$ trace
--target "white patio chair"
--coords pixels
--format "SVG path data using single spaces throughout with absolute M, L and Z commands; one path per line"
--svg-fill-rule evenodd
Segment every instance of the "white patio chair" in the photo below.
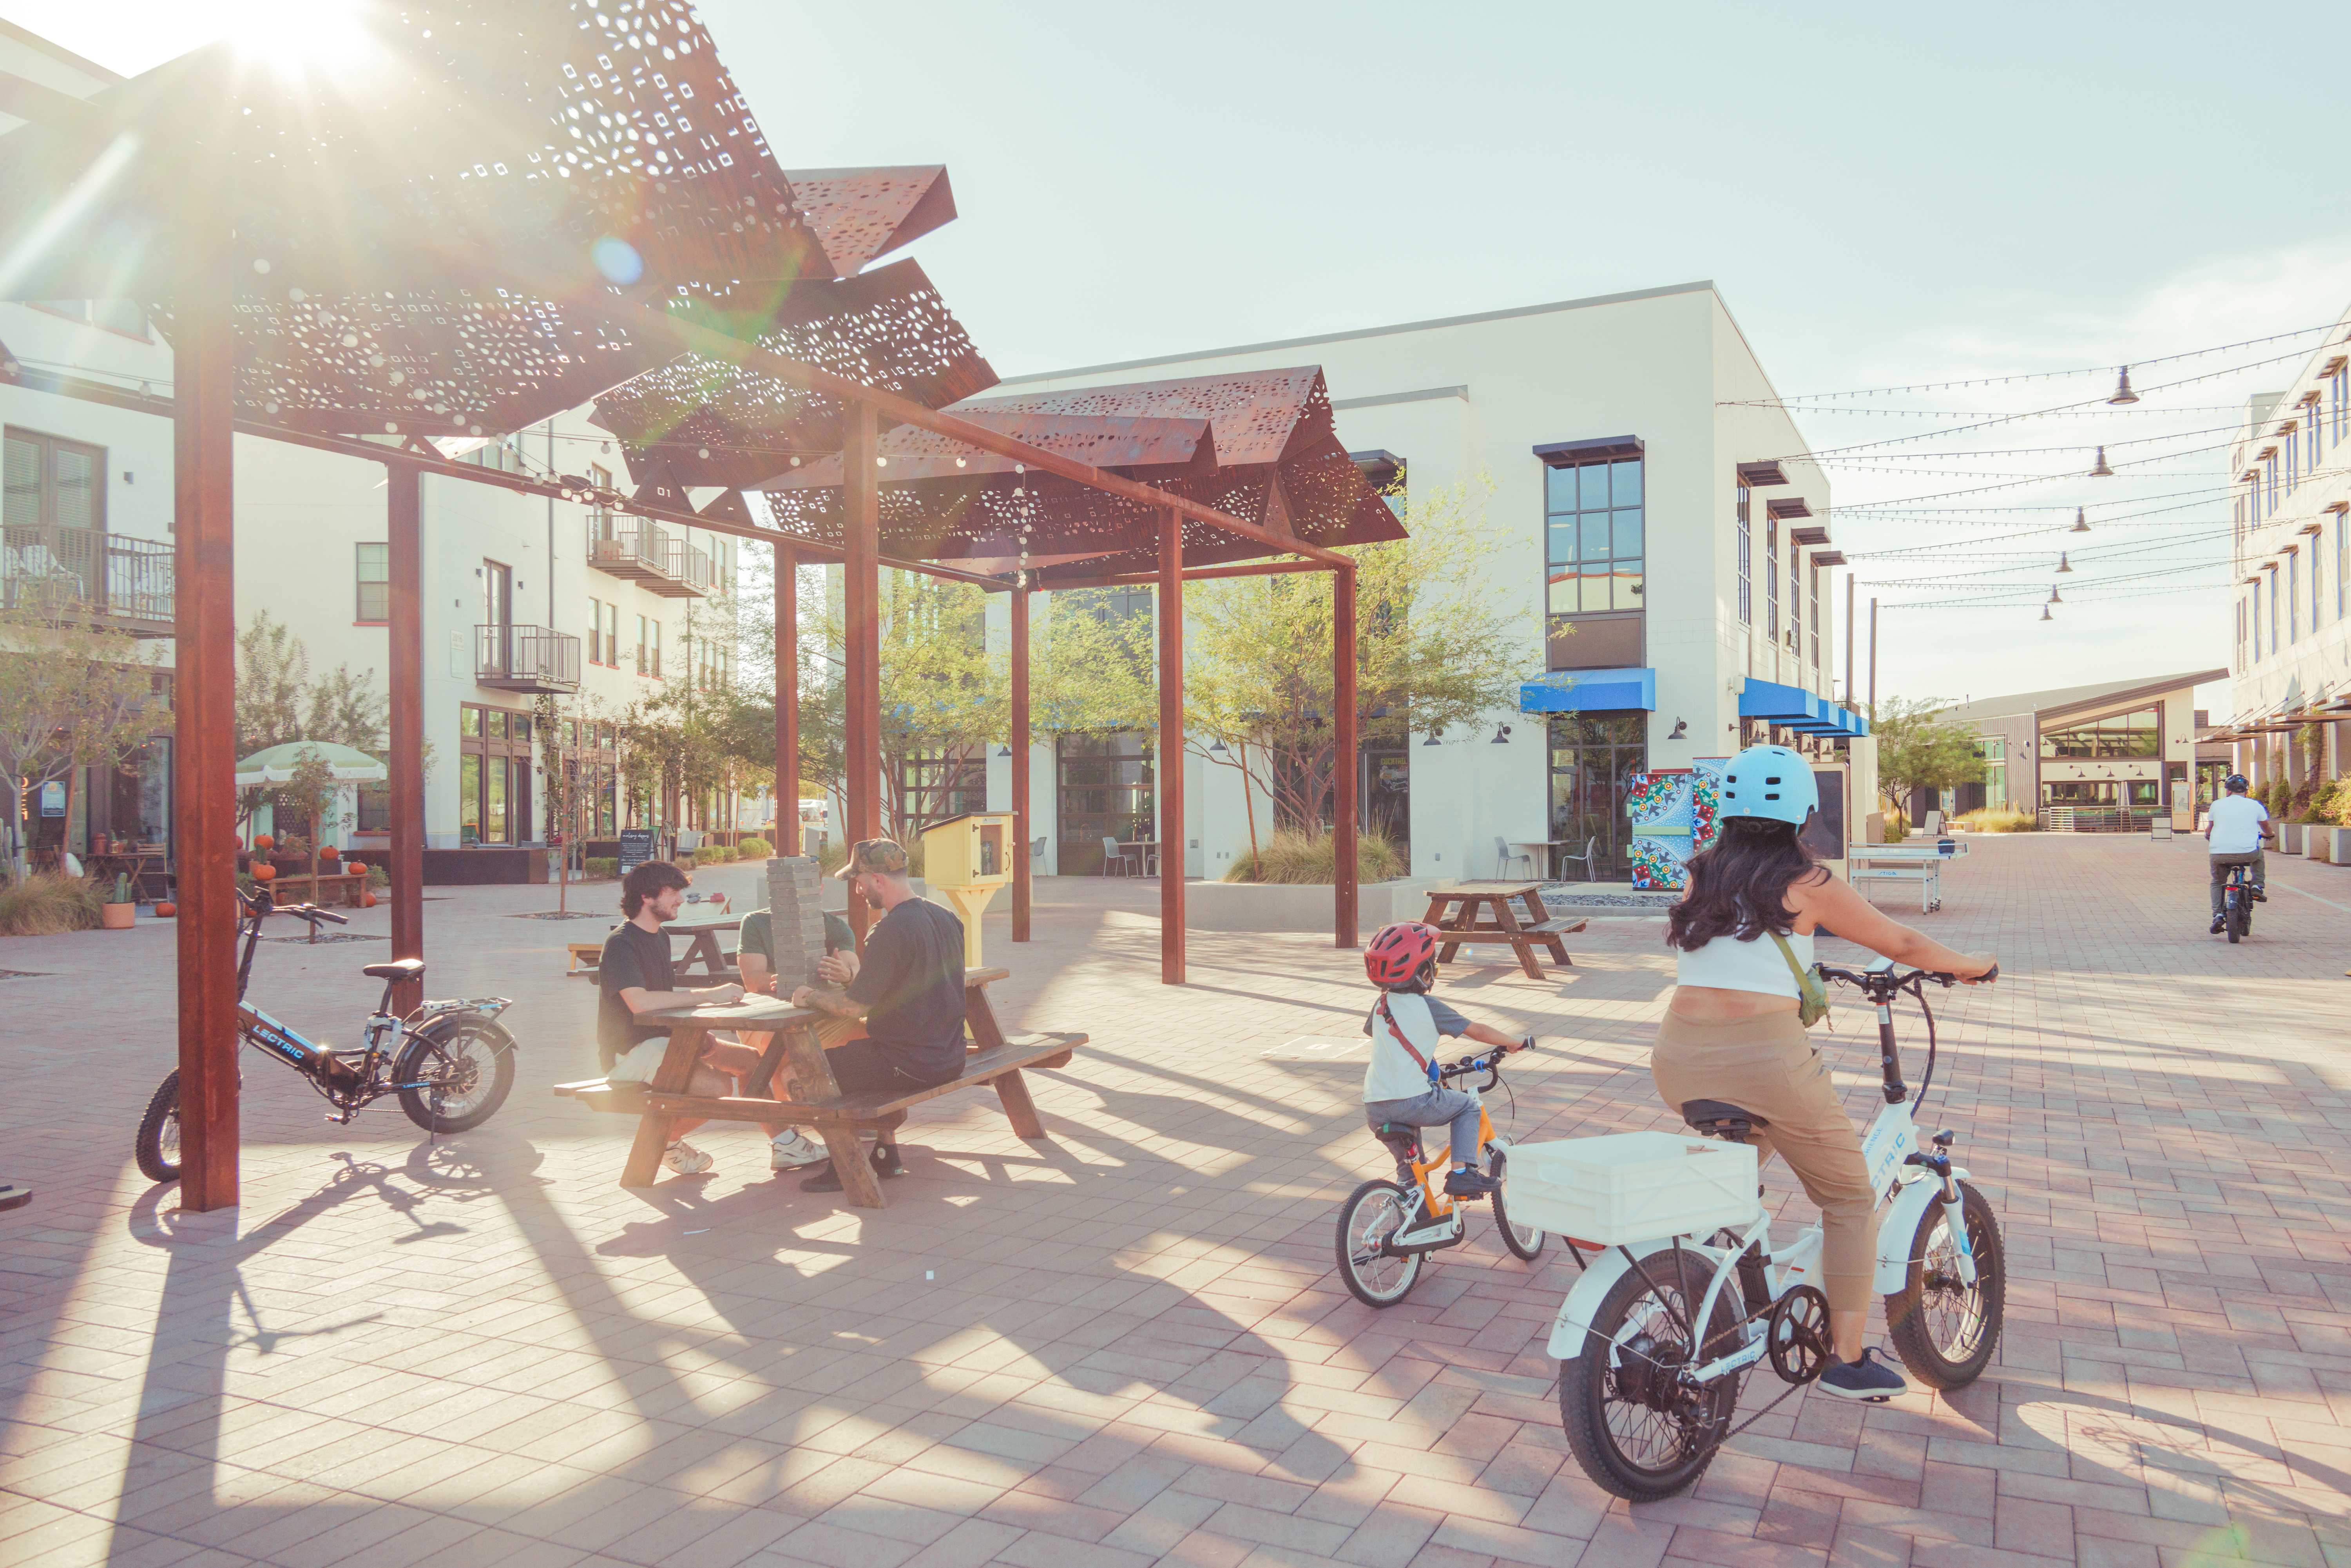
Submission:
M 1497 880 L 1507 880 L 1510 864 L 1522 862 L 1526 867 L 1526 875 L 1529 880 L 1534 879 L 1535 872 L 1531 853 L 1524 851 L 1513 851 L 1509 841 L 1498 834 L 1495 839 L 1497 860 Z

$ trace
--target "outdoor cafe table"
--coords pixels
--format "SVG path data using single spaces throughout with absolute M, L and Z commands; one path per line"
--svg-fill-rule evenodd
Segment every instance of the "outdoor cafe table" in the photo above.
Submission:
M 1117 841 L 1118 848 L 1123 852 L 1136 852 L 1137 862 L 1142 867 L 1141 875 L 1152 875 L 1157 871 L 1158 842 L 1155 840 Z
M 1586 921 L 1567 917 L 1549 917 L 1541 903 L 1540 882 L 1471 881 L 1432 889 L 1426 922 L 1447 935 L 1438 952 L 1439 964 L 1450 962 L 1461 946 L 1492 942 L 1510 946 L 1529 978 L 1543 977 L 1533 949 L 1539 945 L 1546 948 L 1558 964 L 1573 967 L 1562 936 L 1585 929 Z M 1523 903 L 1529 918 L 1522 923 L 1513 905 Z

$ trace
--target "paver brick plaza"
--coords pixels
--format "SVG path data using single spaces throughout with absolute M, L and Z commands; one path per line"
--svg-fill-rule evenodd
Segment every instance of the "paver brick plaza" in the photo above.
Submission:
M 716 1172 L 628 1193 L 615 1184 L 632 1124 L 552 1099 L 549 1085 L 594 1072 L 591 987 L 561 979 L 563 943 L 603 925 L 510 918 L 553 904 L 550 889 L 455 890 L 426 905 L 430 995 L 512 995 L 521 1070 L 509 1104 L 481 1132 L 430 1143 L 386 1100 L 339 1128 L 294 1075 L 247 1059 L 243 1208 L 188 1217 L 131 1165 L 131 1131 L 172 1055 L 172 930 L 0 941 L 0 1005 L 11 1091 L 0 1103 L 0 1175 L 37 1186 L 34 1207 L 0 1219 L 0 1563 L 337 1564 L 1016 1564 L 2004 1563 L 2351 1563 L 2351 1101 L 2346 1101 L 2351 873 L 2273 856 L 2272 895 L 2247 946 L 2207 937 L 2201 842 L 2036 836 L 1977 841 L 1925 925 L 1946 942 L 2000 954 L 2001 984 L 1949 997 L 1928 1127 L 1949 1126 L 2003 1221 L 2012 1277 L 2001 1359 L 1974 1388 L 1865 1408 L 1801 1394 L 1732 1442 L 1692 1496 L 1630 1510 L 1591 1487 L 1565 1451 L 1543 1342 L 1576 1267 L 1555 1242 L 1535 1267 L 1508 1258 L 1481 1216 L 1404 1306 L 1375 1313 L 1348 1297 L 1331 1266 L 1336 1202 L 1385 1163 L 1356 1109 L 1359 1072 L 1296 1042 L 1354 1040 L 1366 993 L 1358 960 L 1311 938 L 1194 935 L 1189 987 L 1158 987 L 1153 883 L 1042 882 L 1036 943 L 1015 948 L 1000 915 L 987 933 L 1006 1026 L 1089 1031 L 1067 1071 L 1031 1075 L 1051 1142 L 1022 1144 L 987 1096 L 958 1093 L 915 1109 L 886 1212 L 854 1211 L 771 1174 L 756 1128 L 705 1128 Z M 1671 1124 L 1647 1082 L 1646 1049 L 1672 974 L 1656 918 L 1593 922 L 1570 971 L 1533 983 L 1506 962 L 1451 967 L 1441 992 L 1471 1014 L 1544 1036 L 1495 1119 L 1521 1141 Z M 385 944 L 269 945 L 256 967 L 255 1000 L 313 1035 L 349 1042 L 376 988 L 355 972 Z M 1870 1018 L 1841 1006 L 1827 1048 L 1857 1117 L 1876 1100 Z M 1811 1208 L 1776 1164 L 1771 1192 L 1799 1222 Z M 696 885 L 753 889 L 748 867 L 703 873 Z M 1759 1371 L 1750 1406 L 1782 1388 Z

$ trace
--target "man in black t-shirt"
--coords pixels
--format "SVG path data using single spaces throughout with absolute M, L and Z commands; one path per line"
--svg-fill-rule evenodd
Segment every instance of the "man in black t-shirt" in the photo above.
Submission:
M 650 1082 L 667 1049 L 669 1031 L 664 1026 L 637 1022 L 637 1014 L 736 1001 L 745 993 L 737 984 L 684 991 L 675 988 L 670 956 L 670 938 L 662 925 L 678 914 L 687 879 L 678 866 L 652 861 L 632 868 L 623 882 L 622 906 L 627 920 L 608 937 L 599 965 L 599 1047 L 609 1082 Z M 737 1092 L 737 1082 L 721 1069 L 735 1064 L 722 1059 L 726 1052 L 742 1053 L 744 1047 L 707 1044 L 694 1071 L 686 1092 L 704 1097 Z M 664 1166 L 676 1174 L 698 1174 L 713 1167 L 711 1156 L 683 1143 L 682 1134 L 700 1123 L 683 1119 L 673 1122 Z
M 800 986 L 789 1000 L 842 1021 L 862 1020 L 862 1036 L 828 1049 L 826 1060 L 844 1094 L 873 1090 L 907 1092 L 947 1082 L 960 1075 L 964 1063 L 964 933 L 960 920 L 946 909 L 917 897 L 910 887 L 904 850 L 887 839 L 855 843 L 839 875 L 883 915 L 868 935 L 863 956 L 843 953 L 834 959 L 850 977 L 844 990 Z M 884 1177 L 904 1174 L 893 1131 L 878 1131 L 872 1166 Z M 825 1168 L 802 1183 L 803 1191 L 841 1191 L 841 1185 L 829 1160 Z

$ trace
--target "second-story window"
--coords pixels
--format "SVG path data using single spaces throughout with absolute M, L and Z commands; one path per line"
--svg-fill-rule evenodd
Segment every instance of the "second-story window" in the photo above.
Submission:
M 2274 653 L 2283 647 L 2279 635 L 2280 622 L 2279 615 L 2278 578 L 2276 566 L 2267 568 L 2267 585 L 2269 600 L 2269 629 L 2271 647 Z
M 1790 653 L 1802 655 L 1801 639 L 1802 617 L 1801 568 L 1802 551 L 1792 539 L 1789 551 L 1788 591 L 1788 625 L 1786 645 Z
M 2346 431 L 2346 419 L 2351 419 L 2351 366 L 2337 368 L 2331 378 L 2332 396 L 2332 440 L 2339 444 L 2345 437 Z
M 2315 633 L 2322 622 L 2324 571 L 2319 536 L 2314 535 L 2309 538 L 2309 552 L 2311 559 L 2310 604 L 2312 631 Z
M 1547 601 L 1548 666 L 1554 669 L 1593 669 L 1639 666 L 1644 661 L 1645 544 L 1643 459 L 1639 455 L 1609 456 L 1548 469 L 1546 476 Z
M 1820 568 L 1816 563 L 1809 563 L 1808 591 L 1809 664 L 1817 670 L 1821 664 Z
M 30 529 L 65 528 L 97 531 L 105 529 L 105 449 L 57 437 L 11 428 L 5 434 L 5 455 L 0 455 L 0 521 L 11 533 L 10 544 L 40 542 L 16 537 Z
M 1752 625 L 1751 541 L 1751 490 L 1742 483 L 1736 490 L 1736 549 L 1738 616 L 1741 625 Z
M 1776 643 L 1780 635 L 1780 619 L 1777 519 L 1768 517 L 1768 511 L 1765 524 L 1766 635 L 1768 640 Z
M 2287 553 L 2285 564 L 2287 644 L 2300 640 L 2298 573 L 2299 551 Z
M 2238 653 L 2237 664 L 2241 669 L 2247 664 L 2245 649 L 2247 635 L 2247 617 L 2245 602 L 2241 595 L 2236 604 L 2236 642 Z
M 389 595 L 388 543 L 360 543 L 356 545 L 356 593 L 355 620 L 363 623 L 381 623 L 388 621 Z
M 2346 580 L 2351 580 L 2351 512 L 2339 509 L 2335 512 L 2335 608 L 2338 620 L 2351 612 L 2351 601 L 2346 601 Z
M 601 601 L 591 596 L 589 600 L 590 611 L 590 623 L 586 643 L 586 657 L 590 665 L 606 663 L 602 642 L 603 622 L 603 609 Z

